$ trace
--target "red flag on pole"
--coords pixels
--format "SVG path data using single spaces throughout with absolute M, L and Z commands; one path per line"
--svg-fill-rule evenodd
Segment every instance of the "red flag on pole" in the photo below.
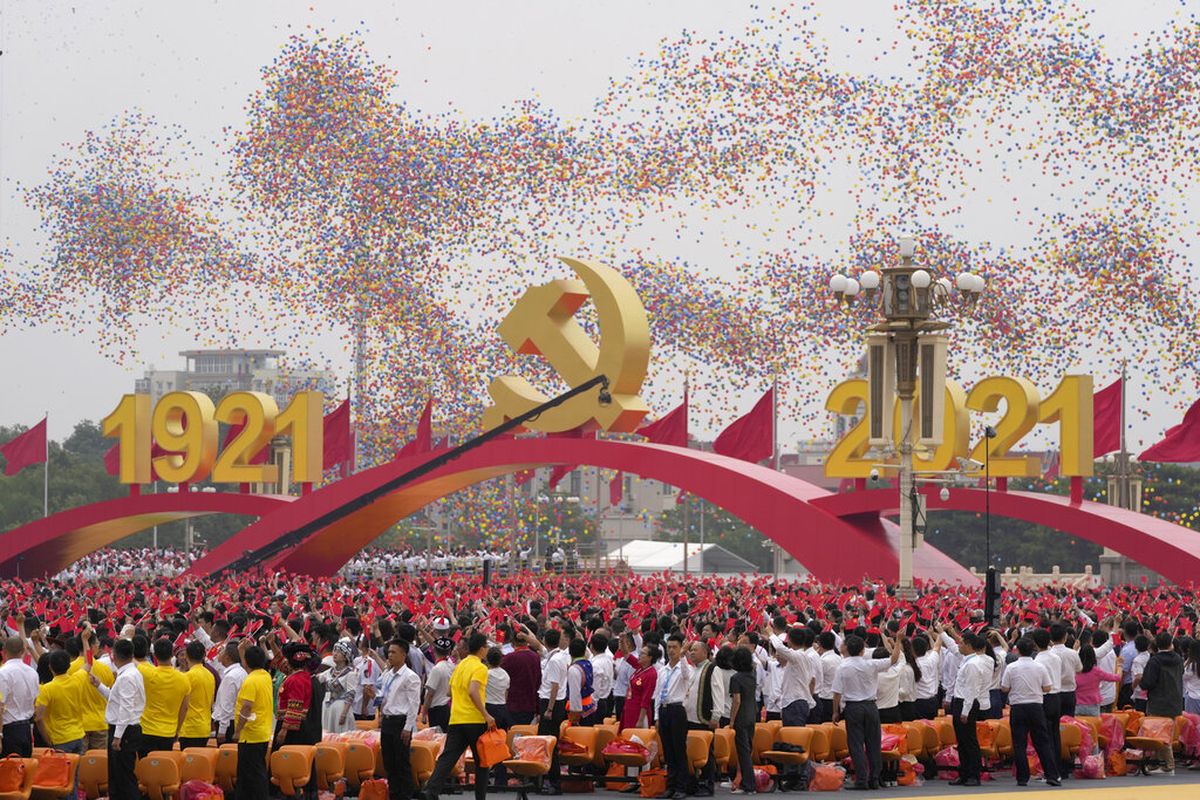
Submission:
M 719 454 L 753 462 L 758 462 L 772 457 L 774 432 L 773 403 L 774 388 L 767 391 L 754 406 L 751 411 L 731 424 L 718 436 L 713 445 L 713 450 Z
M 400 449 L 397 453 L 397 457 L 409 456 L 429 452 L 433 449 L 431 415 L 433 401 L 431 397 L 427 402 L 418 423 L 415 438 Z
M 671 445 L 682 447 L 688 447 L 688 397 L 685 389 L 684 401 L 677 407 L 654 422 L 641 426 L 637 432 L 653 443 Z
M 609 501 L 611 506 L 619 506 L 623 498 L 624 480 L 624 476 L 622 472 L 618 471 L 611 480 L 609 486 Z
M 323 417 L 323 436 L 324 442 L 323 469 L 327 470 L 351 460 L 353 449 L 353 438 L 351 428 L 351 409 L 349 396 L 333 412 Z
M 9 476 L 15 475 L 29 465 L 45 463 L 47 459 L 47 419 L 43 418 L 40 422 L 0 447 L 0 452 L 6 459 L 4 475 Z
M 1093 457 L 1099 458 L 1109 453 L 1119 450 L 1121 445 L 1122 395 L 1122 379 L 1118 379 L 1110 385 L 1095 393 L 1093 399 Z
M 1200 462 L 1200 400 L 1197 400 L 1187 411 L 1181 423 L 1168 430 L 1163 439 L 1149 448 L 1138 456 L 1139 461 L 1179 463 Z

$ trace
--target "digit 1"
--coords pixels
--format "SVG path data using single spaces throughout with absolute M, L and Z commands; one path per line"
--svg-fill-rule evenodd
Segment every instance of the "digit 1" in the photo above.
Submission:
M 1066 375 L 1053 393 L 1042 401 L 1039 423 L 1059 423 L 1060 474 L 1071 477 L 1090 477 L 1094 471 L 1093 442 L 1093 380 L 1091 375 Z
M 151 446 L 150 427 L 150 396 L 145 394 L 125 394 L 115 410 L 102 420 L 102 435 L 107 438 L 116 438 L 118 443 L 119 463 L 118 477 L 122 484 L 138 484 L 149 483 L 151 478 L 150 459 Z
M 276 419 L 276 435 L 287 435 L 291 436 L 292 480 L 296 483 L 315 483 L 321 479 L 323 471 L 323 393 L 319 391 L 303 391 L 295 394 L 290 402 Z

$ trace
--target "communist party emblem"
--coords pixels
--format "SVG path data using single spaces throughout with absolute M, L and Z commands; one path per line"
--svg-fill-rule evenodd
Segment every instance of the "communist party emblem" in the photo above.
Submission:
M 541 355 L 569 387 L 575 387 L 602 373 L 608 377 L 612 403 L 602 406 L 594 393 L 580 395 L 526 423 L 526 429 L 547 433 L 596 428 L 616 432 L 634 432 L 649 410 L 639 395 L 649 364 L 650 337 L 646 312 L 635 290 L 619 272 L 598 262 L 559 257 L 580 279 L 560 279 L 527 289 L 497 328 L 502 338 L 516 353 Z M 484 427 L 491 428 L 551 399 L 523 377 L 508 375 L 494 378 L 487 389 L 495 405 L 484 410 Z M 598 346 L 574 318 L 575 313 L 589 298 L 595 306 L 601 338 Z

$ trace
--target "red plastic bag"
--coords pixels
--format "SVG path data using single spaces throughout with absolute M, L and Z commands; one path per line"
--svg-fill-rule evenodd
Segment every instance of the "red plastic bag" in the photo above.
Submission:
M 362 782 L 358 796 L 358 800 L 389 800 L 388 783 L 386 779 L 369 779 Z
M 564 737 L 558 741 L 558 752 L 562 755 L 574 755 L 586 753 L 588 748 Z
M 223 790 L 219 787 L 201 780 L 190 780 L 180 786 L 179 800 L 223 800 L 224 796 Z
M 1141 721 L 1138 736 L 1168 742 L 1173 740 L 1175 725 L 1175 719 L 1168 717 L 1144 717 Z
M 1184 712 L 1183 716 L 1185 721 L 1180 734 L 1180 739 L 1185 755 L 1193 757 L 1200 756 L 1200 715 Z
M 881 734 L 881 741 L 880 748 L 882 752 L 888 752 L 896 750 L 899 746 L 901 742 L 901 737 L 895 734 L 887 733 Z
M 838 766 L 822 764 L 815 766 L 809 785 L 809 791 L 834 791 L 842 789 L 845 781 L 846 771 Z
M 1071 716 L 1063 715 L 1060 719 L 1060 724 L 1072 724 L 1080 730 L 1080 744 L 1079 753 L 1086 755 L 1094 752 L 1096 748 L 1091 726 Z
M 1075 771 L 1075 777 L 1086 779 L 1102 779 L 1106 778 L 1104 757 L 1099 754 L 1093 754 L 1085 756 L 1082 760 L 1080 768 Z
M 607 755 L 631 755 L 640 756 L 644 758 L 649 756 L 649 750 L 641 743 L 623 739 L 614 739 L 603 748 L 602 754 Z
M 935 764 L 938 768 L 936 777 L 940 779 L 953 780 L 958 778 L 957 768 L 960 764 L 958 750 L 954 747 L 946 747 L 939 751 L 935 755 L 934 760 Z
M 1124 749 L 1126 731 L 1117 717 L 1110 715 L 1102 715 L 1100 723 L 1100 732 L 1103 737 L 1107 738 L 1107 743 L 1105 746 L 1106 753 L 1110 753 Z
M 551 762 L 551 754 L 549 748 L 552 737 L 538 736 L 521 736 L 514 739 L 513 746 L 516 752 L 515 756 L 518 760 L 542 763 L 548 767 Z

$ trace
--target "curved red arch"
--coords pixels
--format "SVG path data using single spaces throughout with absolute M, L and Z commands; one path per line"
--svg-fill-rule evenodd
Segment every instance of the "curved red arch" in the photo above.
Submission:
M 297 498 L 287 496 L 193 491 L 191 492 L 131 495 L 67 510 L 13 529 L 0 536 L 0 576 L 11 577 L 19 575 L 25 577 L 57 573 L 85 555 L 127 536 L 154 526 L 183 519 L 221 513 L 264 517 L 286 506 Z
M 1200 579 L 1200 532 L 1148 515 L 1093 501 L 1071 502 L 1068 497 L 1050 494 L 1014 491 L 990 491 L 990 513 L 1044 525 L 1128 555 L 1170 580 L 1180 584 L 1186 584 Z M 895 512 L 898 498 L 895 489 L 875 489 L 827 496 L 813 500 L 813 504 L 836 517 Z M 941 500 L 936 490 L 924 490 L 929 510 L 953 510 L 983 513 L 987 510 L 988 493 L 978 488 L 953 488 L 947 501 Z
M 609 440 L 549 438 L 510 438 L 489 443 L 308 537 L 303 542 L 272 560 L 271 566 L 309 574 L 331 574 L 391 525 L 429 503 L 472 484 L 524 469 L 549 464 L 576 463 L 618 469 L 667 482 L 716 503 L 773 539 L 821 579 L 857 581 L 865 576 L 895 579 L 897 568 L 895 548 L 883 526 L 842 520 L 819 509 L 812 501 L 829 494 L 820 487 L 765 467 L 711 453 L 665 445 Z M 248 550 L 254 550 L 412 468 L 425 457 L 398 460 L 355 475 L 324 488 L 240 532 L 193 565 L 195 574 L 205 574 L 225 568 Z M 946 558 L 928 554 L 923 563 L 936 563 L 945 578 L 953 571 Z M 956 578 L 972 580 L 965 569 Z

